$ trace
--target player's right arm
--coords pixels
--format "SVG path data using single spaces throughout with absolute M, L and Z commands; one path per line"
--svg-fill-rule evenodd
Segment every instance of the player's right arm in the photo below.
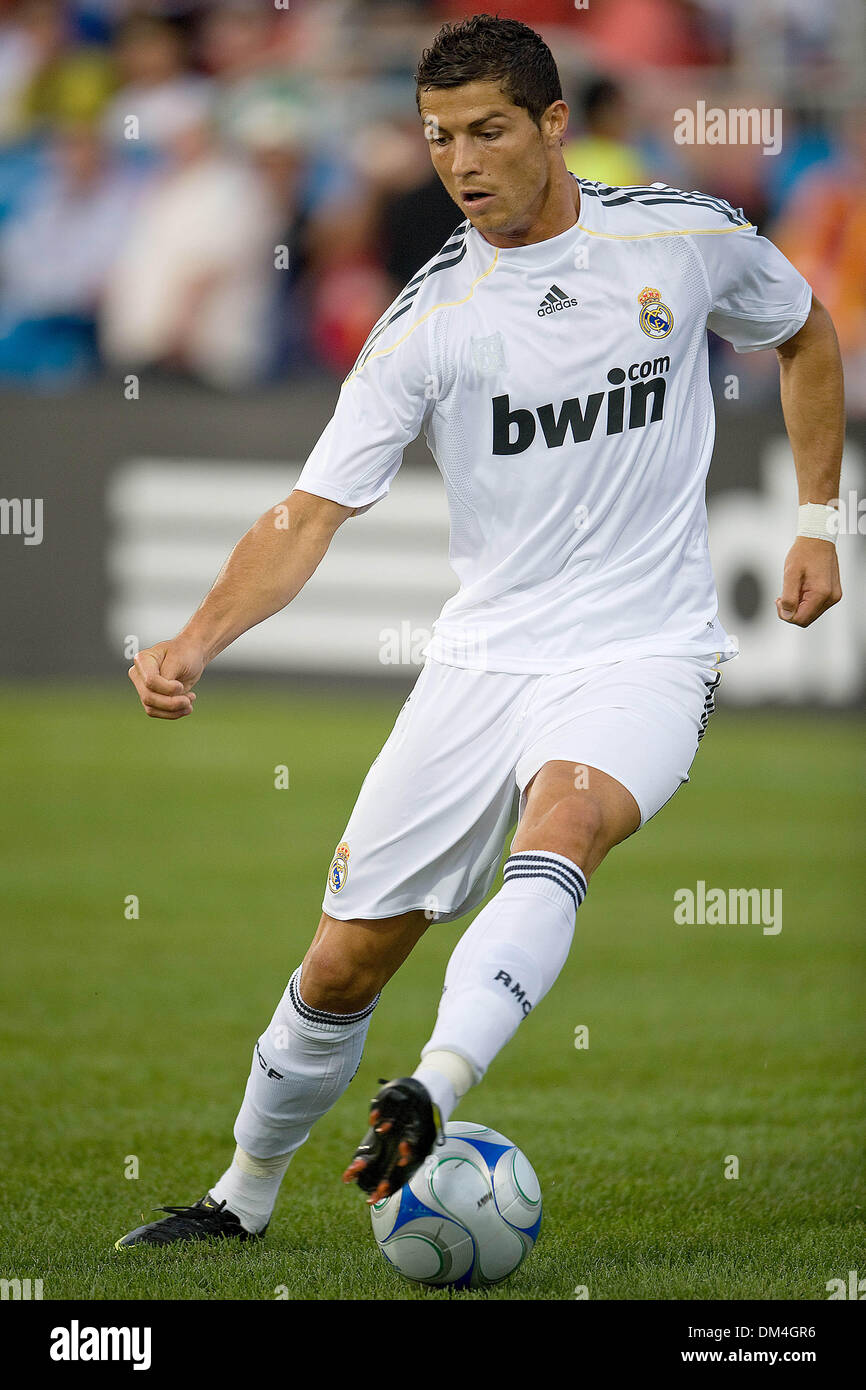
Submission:
M 192 713 L 195 697 L 193 688 L 209 662 L 241 634 L 287 606 L 316 570 L 341 522 L 383 500 L 402 461 L 404 447 L 417 436 L 435 400 L 428 331 L 430 307 L 420 275 L 397 298 L 374 327 L 354 367 L 342 386 L 335 411 L 305 464 L 295 488 L 286 501 L 265 514 L 238 542 L 203 603 L 177 637 L 139 652 L 129 673 L 147 713 L 154 718 L 177 719 Z
M 146 713 L 153 718 L 178 719 L 191 714 L 196 697 L 193 688 L 209 662 L 245 631 L 281 610 L 298 594 L 322 560 L 337 529 L 356 509 L 297 489 L 283 503 L 263 514 L 234 547 L 208 595 L 178 635 L 139 652 L 129 673 Z

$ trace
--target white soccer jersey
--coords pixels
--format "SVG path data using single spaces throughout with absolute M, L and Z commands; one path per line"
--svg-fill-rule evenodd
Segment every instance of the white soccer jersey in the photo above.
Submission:
M 554 673 L 641 655 L 737 654 L 720 623 L 708 549 L 705 485 L 714 439 L 714 412 L 707 367 L 707 326 L 744 351 L 776 346 L 799 330 L 811 309 L 811 287 L 778 250 L 724 200 L 662 186 L 618 188 L 578 179 L 581 199 L 578 224 L 543 242 L 510 249 L 496 249 L 466 220 L 408 284 L 374 327 L 341 391 L 335 412 L 304 466 L 297 488 L 363 509 L 385 497 L 407 445 L 422 430 L 442 475 L 450 508 L 450 562 L 461 583 L 435 624 L 429 655 L 446 664 L 520 673 Z

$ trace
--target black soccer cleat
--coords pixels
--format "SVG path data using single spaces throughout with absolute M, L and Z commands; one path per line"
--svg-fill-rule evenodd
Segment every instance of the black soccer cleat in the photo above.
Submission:
M 164 1206 L 156 1209 L 169 1213 L 164 1218 L 136 1228 L 115 1242 L 117 1250 L 140 1244 L 161 1246 L 179 1242 L 215 1239 L 261 1239 L 267 1228 L 258 1233 L 249 1232 L 234 1213 L 226 1209 L 226 1201 L 216 1204 L 209 1194 L 191 1206 Z
M 343 1176 L 344 1183 L 356 1181 L 361 1189 L 369 1194 L 368 1203 L 373 1203 L 399 1190 L 412 1176 L 430 1153 L 442 1128 L 439 1112 L 424 1085 L 411 1076 L 384 1083 L 371 1102 L 370 1127 Z

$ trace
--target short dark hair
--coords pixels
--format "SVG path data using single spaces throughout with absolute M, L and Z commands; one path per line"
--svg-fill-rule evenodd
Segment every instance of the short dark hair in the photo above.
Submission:
M 513 105 L 525 108 L 535 124 L 540 127 L 540 118 L 551 103 L 563 98 L 560 78 L 551 50 L 537 32 L 523 22 L 482 13 L 456 23 L 446 23 L 439 30 L 432 45 L 423 51 L 416 73 L 416 102 L 420 111 L 421 89 L 454 88 L 474 81 L 495 80 Z

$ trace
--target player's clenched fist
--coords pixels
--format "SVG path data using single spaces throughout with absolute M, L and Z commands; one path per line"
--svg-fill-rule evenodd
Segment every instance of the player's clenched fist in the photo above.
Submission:
M 808 626 L 825 611 L 840 601 L 842 594 L 836 547 L 828 540 L 799 537 L 789 553 L 784 568 L 782 595 L 777 599 L 777 613 L 783 621 L 802 627 Z
M 138 693 L 146 713 L 151 717 L 165 719 L 178 719 L 192 713 L 196 696 L 191 689 L 201 676 L 206 663 L 204 653 L 196 644 L 174 640 L 155 645 L 138 653 L 128 674 Z

